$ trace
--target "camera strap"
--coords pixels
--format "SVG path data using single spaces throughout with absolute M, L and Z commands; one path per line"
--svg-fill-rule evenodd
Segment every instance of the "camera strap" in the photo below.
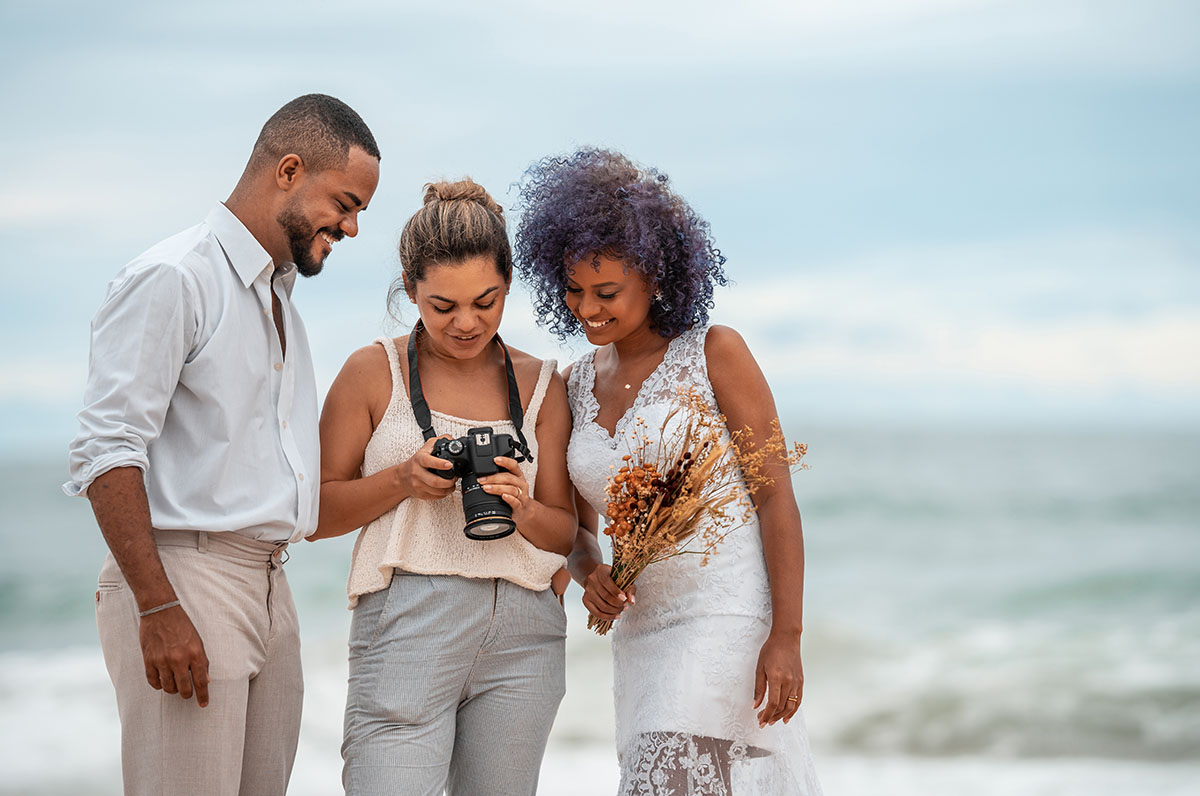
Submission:
M 409 395 L 414 415 L 426 440 L 436 437 L 436 433 L 433 429 L 431 413 L 422 391 L 417 361 L 417 349 L 416 340 L 418 333 L 426 331 L 423 322 L 418 320 L 409 337 L 407 352 L 409 371 Z M 527 461 L 532 458 L 523 430 L 523 413 L 517 381 L 509 352 L 498 333 L 494 338 L 504 353 L 507 382 L 507 394 L 510 418 L 515 428 L 518 442 L 518 454 L 517 461 Z

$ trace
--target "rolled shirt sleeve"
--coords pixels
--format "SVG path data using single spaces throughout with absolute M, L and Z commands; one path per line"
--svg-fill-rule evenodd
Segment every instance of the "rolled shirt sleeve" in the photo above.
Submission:
M 113 468 L 132 466 L 148 470 L 148 447 L 159 435 L 182 368 L 196 337 L 195 292 L 184 270 L 170 264 L 142 263 L 128 267 L 111 282 L 104 302 L 92 321 L 88 378 L 82 411 L 78 414 L 79 431 L 70 447 L 70 481 L 62 486 L 66 495 L 85 496 L 93 480 Z

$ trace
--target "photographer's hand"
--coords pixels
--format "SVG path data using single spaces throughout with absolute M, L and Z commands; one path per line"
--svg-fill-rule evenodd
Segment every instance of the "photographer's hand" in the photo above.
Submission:
M 506 471 L 479 478 L 479 482 L 485 492 L 501 497 L 513 510 L 513 519 L 519 529 L 530 521 L 535 501 L 517 461 L 509 457 L 497 456 L 493 461 Z
M 457 479 L 447 479 L 428 471 L 432 469 L 447 471 L 453 468 L 451 462 L 432 455 L 432 448 L 439 437 L 427 440 L 423 446 L 407 460 L 395 467 L 396 475 L 407 495 L 424 500 L 438 500 L 450 494 L 455 488 Z

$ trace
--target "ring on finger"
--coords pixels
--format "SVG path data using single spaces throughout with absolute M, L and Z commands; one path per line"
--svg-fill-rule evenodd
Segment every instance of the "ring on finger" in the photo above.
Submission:
M 788 696 L 786 699 L 787 702 L 792 702 L 794 703 L 799 701 L 797 696 L 793 695 L 792 696 Z

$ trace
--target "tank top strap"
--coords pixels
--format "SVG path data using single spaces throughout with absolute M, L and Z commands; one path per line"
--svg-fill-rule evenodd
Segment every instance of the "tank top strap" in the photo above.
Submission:
M 557 370 L 557 361 L 552 359 L 547 359 L 542 362 L 541 370 L 528 406 L 524 413 L 524 424 L 527 429 L 535 426 L 540 409 L 548 388 L 552 375 Z
M 399 401 L 407 399 L 407 388 L 404 382 L 403 373 L 401 369 L 399 355 L 394 338 L 381 336 L 372 341 L 383 346 L 388 358 L 392 381 L 392 391 L 389 405 L 394 405 Z

